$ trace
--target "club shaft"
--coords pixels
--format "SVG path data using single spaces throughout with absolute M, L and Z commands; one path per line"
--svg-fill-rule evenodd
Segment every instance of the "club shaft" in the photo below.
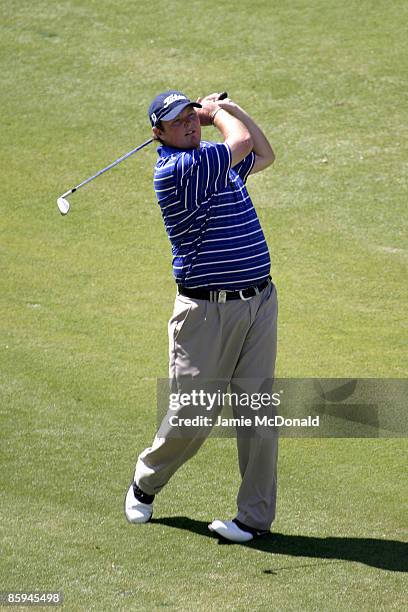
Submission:
M 153 142 L 153 138 L 150 138 L 139 146 L 120 157 L 109 165 L 98 172 L 94 175 L 86 179 L 73 188 L 62 195 L 61 197 L 65 197 L 74 192 L 85 185 L 98 177 L 109 170 L 116 166 L 123 161 L 152 142 Z

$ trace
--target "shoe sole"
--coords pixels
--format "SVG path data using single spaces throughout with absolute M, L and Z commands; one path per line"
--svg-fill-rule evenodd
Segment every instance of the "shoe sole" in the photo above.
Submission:
M 262 531 L 251 533 L 253 532 L 248 532 L 238 527 L 244 533 L 249 533 L 252 537 L 249 539 L 242 540 L 238 540 L 230 539 L 213 527 L 212 523 L 208 525 L 208 529 L 219 537 L 226 541 L 233 543 L 243 544 L 248 543 L 254 540 L 270 535 L 271 531 Z
M 254 538 L 253 534 L 248 534 L 250 533 L 242 531 L 241 529 L 242 533 L 249 533 L 247 534 L 251 537 L 243 539 L 236 539 L 230 538 L 225 535 L 212 526 L 212 523 L 208 525 L 208 529 L 215 534 L 224 541 L 226 542 L 238 544 L 245 544 L 253 540 Z

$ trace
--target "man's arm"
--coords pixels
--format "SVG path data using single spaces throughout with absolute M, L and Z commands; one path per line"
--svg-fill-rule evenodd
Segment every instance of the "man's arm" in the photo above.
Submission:
M 200 119 L 201 126 L 206 126 L 214 124 L 221 133 L 226 144 L 228 144 L 232 155 L 232 166 L 236 165 L 246 157 L 252 151 L 254 144 L 250 131 L 246 125 L 238 118 L 231 113 L 224 109 L 213 98 L 214 94 L 203 99 L 197 99 L 202 105 L 202 109 L 196 109 Z
M 255 154 L 255 162 L 251 172 L 252 174 L 260 171 L 271 165 L 275 159 L 275 155 L 269 142 L 261 129 L 249 115 L 238 105 L 229 99 L 217 101 L 218 106 L 226 111 L 240 121 L 248 130 L 251 136 L 253 145 L 252 150 Z M 219 113 L 215 116 L 218 117 Z

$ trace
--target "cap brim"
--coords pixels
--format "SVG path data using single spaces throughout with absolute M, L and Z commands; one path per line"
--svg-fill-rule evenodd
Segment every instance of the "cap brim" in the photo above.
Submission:
M 176 118 L 187 106 L 191 106 L 199 108 L 202 108 L 202 105 L 196 102 L 192 102 L 191 101 L 187 102 L 182 102 L 174 107 L 167 113 L 161 116 L 160 119 L 163 120 L 168 121 Z

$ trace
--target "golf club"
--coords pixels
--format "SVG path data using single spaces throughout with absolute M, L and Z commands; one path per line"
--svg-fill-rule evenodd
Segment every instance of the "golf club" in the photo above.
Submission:
M 149 144 L 153 142 L 154 138 L 151 138 L 146 141 L 140 145 L 129 152 L 120 157 L 106 167 L 99 171 L 94 175 L 86 179 L 76 186 L 62 194 L 57 200 L 57 204 L 61 215 L 65 215 L 69 212 L 70 208 L 70 204 L 66 198 L 73 193 L 90 182 L 117 165 L 129 157 Z M 225 99 L 228 95 L 227 92 L 224 92 L 219 95 L 219 100 Z
M 86 179 L 76 186 L 69 190 L 63 194 L 57 199 L 57 203 L 59 210 L 62 215 L 66 215 L 69 211 L 70 205 L 66 198 L 70 195 L 99 176 L 111 169 L 129 157 L 149 144 L 154 141 L 152 137 L 134 149 L 120 157 L 116 160 L 103 169 L 98 172 L 94 175 Z

